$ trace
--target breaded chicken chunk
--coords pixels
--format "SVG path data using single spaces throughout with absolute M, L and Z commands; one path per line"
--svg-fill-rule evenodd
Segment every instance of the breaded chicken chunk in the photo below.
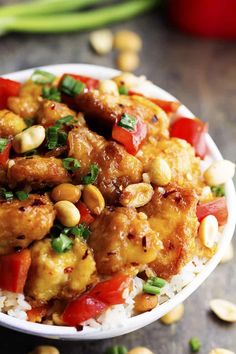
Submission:
M 0 110 L 0 137 L 2 137 L 6 138 L 14 136 L 19 133 L 23 130 L 27 128 L 27 126 L 22 118 L 16 114 L 6 109 L 2 110 Z
M 99 167 L 100 171 L 97 179 L 95 183 L 98 187 L 108 203 L 114 203 L 118 200 L 123 188 L 129 184 L 141 181 L 142 175 L 142 163 L 135 157 L 126 152 L 124 148 L 115 142 L 106 141 L 103 137 L 93 132 L 86 128 L 80 128 L 78 129 L 74 129 L 68 134 L 69 148 L 69 156 L 76 158 L 80 162 L 81 166 L 76 172 L 76 178 L 78 183 L 80 183 L 82 177 L 89 173 L 90 164 L 96 163 Z
M 39 240 L 45 237 L 48 233 L 53 224 L 55 217 L 55 212 L 52 204 L 46 195 L 41 196 L 32 193 L 26 200 L 22 201 L 17 200 L 7 201 L 0 201 L 0 254 L 7 254 L 15 251 L 16 249 L 25 248 L 34 240 Z
M 96 268 L 92 253 L 86 244 L 77 237 L 74 241 L 72 249 L 66 252 L 59 254 L 53 250 L 50 239 L 45 239 L 35 243 L 31 248 L 31 253 L 32 261 L 26 285 L 26 294 L 36 300 L 43 301 L 48 301 L 52 299 L 69 299 L 77 295 L 86 290 L 86 287 L 93 283 L 96 278 Z
M 155 271 L 157 275 L 166 279 L 178 273 L 185 264 L 193 257 L 196 245 L 196 237 L 199 223 L 196 214 L 197 197 L 193 190 L 189 189 L 185 189 L 175 186 L 169 186 L 166 190 L 164 194 L 156 188 L 152 199 L 148 204 L 140 209 L 142 211 L 148 216 L 148 220 L 152 229 L 159 234 L 160 239 L 163 243 L 164 248 L 159 251 L 155 261 L 153 261 L 150 266 Z
M 37 113 L 37 123 L 42 125 L 46 127 L 54 125 L 56 122 L 58 120 L 69 115 L 75 117 L 75 112 L 70 109 L 67 105 L 57 102 L 49 100 L 43 100 L 40 105 L 39 109 Z
M 21 186 L 30 185 L 34 189 L 57 185 L 63 183 L 69 182 L 71 179 L 67 171 L 63 166 L 61 160 L 53 157 L 41 157 L 36 155 L 29 157 L 22 157 L 14 159 L 14 163 L 8 169 L 8 177 L 9 185 L 13 188 L 16 186 Z
M 155 260 L 159 252 L 161 245 L 161 243 L 158 238 L 158 234 L 151 229 L 149 223 L 143 214 L 138 212 L 132 208 L 125 208 L 121 207 L 113 210 L 106 209 L 93 223 L 90 228 L 92 232 L 89 238 L 89 244 L 93 250 L 97 268 L 99 273 L 109 275 L 121 271 L 137 274 L 140 269 L 145 265 Z
M 201 175 L 199 160 L 195 155 L 193 147 L 188 143 L 184 140 L 176 138 L 164 139 L 158 142 L 155 138 L 151 138 L 144 143 L 140 151 L 137 155 L 137 157 L 143 164 L 145 171 L 148 171 L 149 167 L 152 163 L 153 159 L 158 156 L 164 158 L 167 162 L 171 169 L 172 175 L 172 183 L 176 183 L 180 186 L 193 187 L 197 188 L 203 186 Z
M 106 136 L 110 136 L 112 127 L 116 121 L 118 121 L 123 113 L 127 113 L 146 122 L 148 125 L 148 130 L 149 134 L 154 134 L 160 138 L 165 137 L 167 138 L 169 134 L 168 129 L 169 123 L 169 119 L 165 113 L 156 105 L 144 97 L 134 96 L 126 96 L 122 95 L 116 96 L 106 94 L 102 94 L 97 91 L 86 92 L 77 96 L 76 100 L 77 108 L 84 113 L 86 119 L 90 127 L 101 134 Z

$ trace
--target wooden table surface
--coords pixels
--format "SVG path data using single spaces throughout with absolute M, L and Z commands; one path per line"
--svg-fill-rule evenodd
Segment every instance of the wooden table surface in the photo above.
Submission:
M 198 116 L 209 122 L 211 135 L 215 139 L 225 158 L 235 161 L 236 143 L 236 43 L 219 41 L 205 40 L 189 37 L 170 28 L 160 19 L 156 13 L 152 13 L 131 21 L 111 27 L 115 30 L 126 28 L 136 31 L 142 36 L 144 43 L 144 49 L 141 55 L 141 65 L 137 72 L 151 78 L 155 83 L 174 94 L 192 110 Z M 55 345 L 60 349 L 62 354 L 101 354 L 109 346 L 115 344 L 123 344 L 130 348 L 140 345 L 148 346 L 157 354 L 189 354 L 188 341 L 192 336 L 198 336 L 202 342 L 202 354 L 208 354 L 210 349 L 218 346 L 236 351 L 236 325 L 228 325 L 217 320 L 208 310 L 209 300 L 217 297 L 224 298 L 236 302 L 236 265 L 234 260 L 229 263 L 219 266 L 216 270 L 200 288 L 185 302 L 185 317 L 177 324 L 167 327 L 158 322 L 152 324 L 136 332 L 114 339 L 95 342 L 73 342 L 48 340 L 15 332 L 4 328 L 0 328 L 0 335 L 1 339 L 0 354 L 26 354 L 36 345 L 45 343 Z M 88 33 L 83 34 L 54 35 L 8 35 L 0 39 L 0 74 L 37 66 L 59 63 L 88 63 L 114 67 L 114 53 L 104 57 L 95 56 L 88 47 Z

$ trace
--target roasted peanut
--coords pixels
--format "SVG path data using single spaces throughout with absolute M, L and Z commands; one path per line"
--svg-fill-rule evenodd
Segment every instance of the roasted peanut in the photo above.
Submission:
M 110 52 L 112 50 L 113 42 L 113 36 L 112 32 L 108 29 L 103 29 L 101 30 L 95 31 L 90 34 L 89 40 L 92 47 L 96 52 L 97 54 L 102 55 L 103 55 Z
M 216 348 L 212 350 L 211 351 L 209 354 L 235 354 L 235 353 L 229 350 L 222 348 Z
M 164 186 L 170 183 L 172 174 L 169 165 L 166 160 L 160 157 L 156 157 L 151 163 L 148 173 L 149 173 L 150 179 L 152 183 L 160 186 Z
M 142 293 L 136 296 L 134 300 L 135 302 L 134 309 L 136 313 L 141 313 L 149 311 L 156 307 L 158 303 L 158 297 L 155 295 L 154 295 Z
M 92 213 L 99 216 L 105 207 L 105 201 L 101 193 L 97 187 L 91 184 L 85 186 L 83 192 L 83 199 L 85 203 Z
M 22 153 L 38 148 L 43 142 L 45 138 L 45 129 L 43 126 L 39 125 L 35 125 L 31 127 L 16 135 L 13 140 L 12 144 L 14 149 L 17 153 Z
M 211 215 L 208 215 L 201 221 L 198 233 L 200 239 L 205 247 L 209 248 L 213 248 L 214 244 L 215 244 L 218 231 L 218 222 L 215 216 Z
M 165 315 L 160 319 L 162 323 L 166 325 L 170 325 L 176 322 L 177 322 L 183 317 L 184 313 L 184 305 L 181 303 L 172 310 Z
M 147 348 L 145 347 L 136 347 L 132 349 L 126 354 L 155 354 Z
M 129 51 L 124 51 L 119 54 L 117 58 L 117 65 L 120 70 L 125 71 L 133 71 L 138 68 L 139 64 L 140 61 L 138 56 L 135 52 Z
M 236 305 L 228 301 L 221 299 L 214 299 L 210 301 L 210 307 L 217 317 L 224 321 L 229 322 L 236 322 Z
M 79 223 L 80 219 L 80 213 L 76 206 L 69 201 L 65 200 L 61 201 L 59 201 L 54 205 L 56 212 L 58 220 L 62 223 L 61 224 L 67 227 L 71 227 L 75 226 Z
M 112 80 L 102 80 L 99 82 L 99 86 L 98 88 L 100 93 L 104 94 L 108 94 L 116 96 L 120 95 L 119 94 L 117 84 Z
M 42 345 L 44 346 L 38 346 L 30 353 L 28 354 L 60 354 L 59 350 L 56 347 L 52 346 Z
M 230 161 L 226 160 L 221 160 L 211 164 L 208 168 L 204 173 L 204 178 L 207 184 L 211 186 L 215 186 L 226 183 L 229 179 L 233 178 L 235 171 L 235 164 Z
M 140 37 L 137 33 L 130 31 L 126 30 L 122 30 L 122 31 L 117 32 L 114 37 L 114 48 L 118 50 L 124 51 L 125 50 L 136 51 L 140 51 L 142 47 L 142 41 Z
M 152 198 L 154 192 L 152 187 L 150 184 L 146 183 L 138 183 L 136 184 L 132 184 L 126 187 L 123 191 L 120 198 L 120 203 L 124 206 L 129 207 L 133 207 L 137 208 L 143 206 L 149 202 Z
M 70 202 L 73 203 L 77 203 L 81 196 L 81 191 L 80 187 L 69 183 L 63 183 L 53 188 L 51 195 L 52 199 L 57 202 L 57 201 L 61 201 L 65 200 Z
M 115 81 L 118 86 L 124 86 L 129 89 L 130 88 L 137 85 L 139 78 L 133 74 L 128 72 L 124 72 L 119 75 L 113 78 L 112 80 Z

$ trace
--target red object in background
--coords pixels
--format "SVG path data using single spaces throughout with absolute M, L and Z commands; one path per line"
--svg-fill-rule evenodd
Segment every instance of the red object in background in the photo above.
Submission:
M 236 38 L 236 0 L 169 0 L 168 15 L 173 23 L 182 30 L 192 34 L 206 37 L 227 38 Z
M 87 207 L 83 202 L 79 201 L 76 205 L 80 213 L 80 223 L 84 223 L 89 224 L 94 221 L 93 215 L 92 217 L 90 210 Z
M 206 136 L 208 125 L 200 120 L 198 119 L 192 119 L 184 117 L 180 117 L 175 121 L 173 123 L 170 127 L 170 136 L 186 140 L 186 141 L 194 147 L 196 155 L 202 158 L 206 155 L 207 146 L 206 145 Z
M 112 138 L 116 141 L 123 145 L 125 147 L 126 151 L 133 155 L 135 155 L 138 151 L 147 134 L 147 124 L 142 121 L 142 120 L 138 118 L 137 121 L 135 129 L 136 130 L 130 131 L 121 126 L 116 123 L 114 125 L 112 129 Z
M 221 197 L 209 202 L 203 203 L 198 205 L 197 208 L 197 216 L 199 221 L 200 221 L 206 217 L 206 216 L 211 215 L 215 216 L 218 222 L 219 226 L 223 226 L 227 223 L 228 215 L 228 211 L 225 197 Z
M 0 154 L 0 165 L 4 167 L 6 166 L 7 160 L 8 162 L 11 146 L 11 142 L 9 142 L 4 149 Z
M 30 250 L 24 249 L 23 251 L 17 252 L 12 254 L 0 256 L 0 288 L 4 290 L 11 291 L 17 293 L 22 293 L 26 282 L 28 272 L 31 262 L 31 255 Z
M 89 319 L 95 317 L 101 313 L 107 308 L 111 305 L 120 304 L 126 302 L 122 296 L 124 289 L 128 286 L 130 278 L 124 274 L 119 274 L 103 282 L 98 283 L 92 290 L 87 293 L 68 303 L 63 314 L 62 318 L 65 323 L 71 326 L 76 326 Z
M 0 109 L 3 109 L 7 108 L 7 103 L 8 97 L 13 96 L 18 96 L 19 94 L 20 89 L 21 85 L 20 83 L 9 79 L 1 78 L 0 79 Z

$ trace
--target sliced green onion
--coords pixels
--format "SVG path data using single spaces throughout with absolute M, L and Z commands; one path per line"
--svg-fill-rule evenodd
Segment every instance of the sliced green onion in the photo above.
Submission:
M 14 197 L 13 192 L 9 191 L 8 191 L 4 188 L 2 188 L 4 187 L 0 188 L 0 196 L 5 199 L 8 200 L 14 199 L 12 198 Z
M 152 277 L 150 278 L 149 278 L 147 282 L 151 285 L 155 286 L 159 288 L 161 288 L 165 286 L 166 282 L 164 279 L 157 277 Z
M 84 83 L 83 83 L 79 80 L 74 79 L 72 76 L 68 75 L 66 75 L 63 79 L 60 85 L 60 91 L 68 95 L 73 96 L 77 95 L 84 91 L 85 85 Z
M 79 167 L 80 169 L 80 164 L 78 160 L 74 158 L 65 158 L 62 160 L 63 166 L 64 168 L 69 171 L 74 171 L 72 172 L 76 171 Z
M 4 138 L 0 138 L 0 153 L 3 152 L 3 151 L 8 144 L 8 139 Z
M 106 350 L 105 354 L 126 354 L 128 353 L 128 349 L 124 346 L 119 345 L 115 345 L 115 346 L 110 347 Z
M 98 176 L 99 172 L 99 168 L 97 164 L 91 164 L 90 169 L 90 170 L 89 174 L 83 177 L 82 179 L 82 183 L 88 185 L 86 184 L 91 184 L 95 182 Z
M 73 245 L 73 241 L 66 235 L 62 233 L 61 233 L 59 237 L 55 238 L 52 239 L 51 242 L 52 247 L 55 252 L 59 253 L 63 253 L 71 249 Z
M 197 352 L 199 351 L 201 347 L 201 343 L 199 338 L 197 337 L 192 337 L 189 341 L 189 345 L 192 352 Z
M 128 95 L 128 90 L 126 86 L 124 85 L 123 85 L 119 87 L 119 94 L 122 95 Z
M 67 141 L 67 133 L 63 132 L 64 131 L 59 131 L 58 134 L 58 146 L 62 146 L 66 145 Z
M 52 74 L 48 72 L 41 70 L 37 69 L 39 70 L 35 70 L 32 75 L 31 78 L 32 81 L 37 84 L 48 84 L 52 83 L 55 79 L 55 75 Z
M 81 224 L 75 227 L 71 228 L 70 233 L 74 235 L 74 236 L 81 237 L 85 240 L 87 240 L 91 232 L 88 227 L 84 224 Z
M 66 116 L 57 120 L 56 122 L 56 126 L 60 126 L 64 124 L 67 125 L 69 125 L 74 122 L 74 117 L 71 115 L 67 115 L 69 116 Z
M 21 201 L 22 201 L 26 200 L 29 196 L 29 193 L 28 193 L 24 191 L 16 191 L 15 193 L 17 198 Z
M 145 283 L 143 286 L 143 292 L 150 294 L 158 295 L 160 294 L 160 290 L 159 288 L 148 283 Z
M 57 147 L 58 141 L 58 133 L 59 127 L 55 126 L 53 126 L 48 128 L 47 127 L 46 134 L 46 144 L 48 149 L 51 150 Z
M 47 99 L 50 100 L 58 102 L 61 102 L 61 94 L 58 89 L 54 87 L 50 88 L 51 87 L 43 87 L 42 92 L 42 97 Z
M 224 185 L 219 185 L 217 186 L 212 186 L 211 189 L 212 193 L 217 197 L 221 197 L 225 196 L 225 190 Z
M 137 123 L 137 119 L 134 117 L 126 113 L 124 113 L 121 117 L 120 122 L 119 120 L 118 126 L 120 126 L 130 131 L 134 131 L 135 129 L 135 127 Z

